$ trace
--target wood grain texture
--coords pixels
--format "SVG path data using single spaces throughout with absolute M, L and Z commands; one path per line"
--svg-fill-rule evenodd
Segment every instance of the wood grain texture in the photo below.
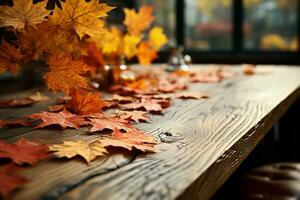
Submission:
M 162 142 L 158 147 L 158 153 L 145 155 L 141 154 L 122 152 L 106 158 L 94 160 L 88 167 L 81 159 L 63 160 L 47 160 L 34 167 L 29 167 L 21 172 L 32 181 L 12 196 L 13 199 L 87 199 L 91 200 L 104 199 L 116 200 L 123 199 L 208 199 L 216 191 L 247 156 L 275 122 L 300 95 L 300 68 L 292 67 L 260 67 L 270 71 L 264 75 L 246 76 L 240 76 L 230 79 L 218 84 L 192 84 L 190 90 L 210 93 L 211 98 L 204 100 L 176 100 L 171 107 L 161 116 L 152 116 L 152 122 L 137 125 L 142 130 L 159 138 Z M 4 138 L 10 142 L 18 140 L 21 136 L 25 138 L 50 143 L 60 142 L 64 140 L 83 139 L 89 141 L 95 140 L 98 136 L 88 134 L 85 129 L 78 131 L 68 129 L 64 131 L 49 129 L 42 129 L 38 130 L 27 130 L 22 134 L 18 134 L 12 130 L 7 130 Z M 2 109 L 0 110 L 0 116 L 6 116 Z M 34 106 L 34 110 L 43 108 Z M 20 114 L 20 110 L 15 112 Z

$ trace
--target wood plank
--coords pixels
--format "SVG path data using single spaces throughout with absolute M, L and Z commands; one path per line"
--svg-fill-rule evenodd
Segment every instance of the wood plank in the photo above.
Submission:
M 33 180 L 23 188 L 19 190 L 13 195 L 13 199 L 58 199 L 170 199 L 192 197 L 204 199 L 209 198 L 251 151 L 277 119 L 278 119 L 300 94 L 300 68 L 286 67 L 260 67 L 272 71 L 268 74 L 245 77 L 241 76 L 227 80 L 219 84 L 193 84 L 190 90 L 210 93 L 211 98 L 207 100 L 176 100 L 171 108 L 166 110 L 163 116 L 153 116 L 153 122 L 149 123 L 139 124 L 138 127 L 162 140 L 162 144 L 158 145 L 158 153 L 145 155 L 141 154 L 122 152 L 106 158 L 98 159 L 88 166 L 80 159 L 44 161 L 35 167 L 28 167 L 21 173 Z M 21 135 L 27 139 L 31 139 L 54 143 L 66 140 L 79 138 L 90 141 L 95 140 L 98 135 L 88 135 L 85 130 L 79 131 L 69 130 L 63 131 L 43 129 L 39 130 L 32 130 Z M 15 141 L 19 139 L 20 135 L 7 138 L 8 141 Z

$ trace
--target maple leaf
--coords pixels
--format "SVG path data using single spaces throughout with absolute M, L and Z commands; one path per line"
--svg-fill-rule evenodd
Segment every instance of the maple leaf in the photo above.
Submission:
M 124 37 L 124 52 L 125 56 L 129 59 L 133 58 L 137 53 L 137 46 L 140 41 L 141 41 L 141 37 L 131 35 L 127 34 Z
M 46 96 L 47 95 L 42 95 L 38 90 L 35 94 L 31 95 L 28 96 L 28 98 L 36 102 L 46 101 L 50 100 L 50 97 Z
M 152 22 L 154 18 L 153 14 L 152 16 L 153 10 L 153 6 L 145 5 L 141 7 L 138 12 L 134 11 L 136 10 L 124 8 L 125 15 L 125 18 L 124 23 L 127 27 L 128 31 L 131 35 L 138 36 L 149 27 Z
M 103 3 L 99 4 L 98 0 L 91 0 L 89 3 L 84 0 L 69 0 L 65 2 L 67 3 L 62 4 L 62 9 L 55 9 L 52 16 L 49 17 L 51 23 L 55 24 L 68 29 L 74 29 L 79 36 L 81 38 L 86 35 L 93 37 L 98 37 L 103 33 L 104 21 L 104 17 L 106 17 L 108 12 L 112 10 L 113 8 Z
M 27 97 L 23 98 L 15 99 L 4 99 L 0 100 L 0 108 L 16 107 L 20 107 L 29 106 L 35 103 L 35 101 Z
M 0 140 L 0 158 L 9 158 L 16 164 L 17 164 L 21 165 L 25 163 L 33 165 L 37 163 L 39 161 L 45 159 L 49 157 L 49 154 L 48 145 L 44 144 L 41 144 L 26 140 L 22 138 L 20 140 L 13 144 L 9 144 L 5 142 Z
M 76 113 L 80 115 L 84 115 L 93 114 L 100 111 L 102 109 L 107 106 L 107 103 L 103 100 L 101 98 L 101 94 L 99 93 L 95 93 L 89 92 L 82 90 L 76 89 L 78 90 L 71 90 L 70 95 L 72 98 L 69 102 L 67 106 L 73 109 Z
M 132 120 L 138 123 L 141 121 L 149 122 L 150 120 L 149 116 L 147 115 L 148 113 L 146 112 L 134 110 L 135 111 L 125 111 L 117 110 L 116 112 L 117 116 L 118 116 L 122 119 L 128 120 Z
M 77 129 L 81 128 L 79 127 L 87 124 L 87 123 L 84 118 L 85 117 L 75 115 L 71 113 L 64 109 L 64 110 L 58 113 L 44 112 L 32 114 L 27 116 L 28 117 L 34 119 L 39 119 L 43 121 L 39 125 L 35 127 L 38 128 L 42 128 L 51 125 L 58 125 L 65 129 L 68 127 Z
M 143 100 L 131 103 L 121 105 L 120 107 L 123 109 L 128 110 L 132 110 L 143 109 L 149 112 L 161 112 L 163 108 L 162 107 L 158 102 L 150 99 L 146 99 L 148 100 Z
M 90 66 L 92 66 L 96 68 L 97 69 L 102 68 L 104 65 L 103 54 L 102 50 L 98 48 L 96 43 L 94 42 L 86 42 L 84 46 L 84 49 L 86 52 L 88 54 L 82 57 L 85 63 L 86 63 Z
M 79 60 L 73 60 L 69 57 L 65 56 L 60 56 L 54 55 L 49 58 L 47 62 L 49 66 L 49 72 L 47 72 L 44 76 L 44 78 L 49 89 L 50 89 L 54 91 L 62 91 L 66 94 L 68 94 L 70 90 L 70 89 L 75 88 L 73 89 L 80 88 L 89 88 L 89 86 L 87 80 L 81 75 L 91 70 L 90 66 L 86 65 L 83 61 Z
M 63 104 L 59 104 L 61 105 L 54 105 L 48 106 L 49 111 L 52 112 L 58 112 L 63 110 L 64 108 L 65 110 L 65 105 Z
M 104 54 L 119 53 L 120 49 L 122 49 L 123 43 L 122 33 L 119 29 L 115 27 L 111 27 L 110 29 L 105 29 L 102 37 L 98 39 L 101 47 Z
M 19 125 L 24 126 L 30 126 L 31 124 L 27 121 L 19 119 L 13 119 L 1 120 L 0 118 L 0 128 L 5 128 L 11 126 Z
M 76 141 L 65 141 L 64 140 L 62 144 L 56 144 L 52 145 L 49 147 L 50 151 L 55 151 L 55 155 L 59 157 L 65 157 L 70 158 L 74 157 L 78 155 L 82 157 L 89 163 L 97 157 L 100 156 L 104 156 L 107 152 L 100 142 L 96 142 L 89 144 L 83 141 L 78 140 Z
M 117 94 L 113 94 L 111 98 L 105 100 L 110 101 L 117 101 L 119 103 L 127 103 L 132 102 L 136 99 L 134 97 L 128 96 L 121 96 Z
M 89 124 L 93 125 L 90 131 L 91 132 L 103 131 L 105 129 L 115 130 L 116 129 L 121 130 L 128 131 L 133 128 L 132 125 L 130 125 L 128 121 L 120 118 L 118 117 L 113 117 L 102 114 L 97 114 L 89 116 Z
M 165 45 L 168 41 L 168 40 L 166 36 L 163 32 L 163 29 L 160 27 L 155 27 L 153 28 L 152 28 L 149 34 L 149 43 L 153 49 L 157 51 L 161 49 L 161 47 Z
M 17 167 L 12 164 L 8 164 L 0 168 L 0 193 L 4 199 L 8 199 L 11 192 L 18 188 L 22 185 L 27 183 L 28 181 L 26 178 L 18 176 L 16 173 L 18 169 L 18 167 Z
M 177 98 L 186 99 L 205 99 L 210 97 L 208 95 L 204 93 L 194 92 L 186 92 L 184 93 L 180 93 L 176 95 Z
M 149 135 L 147 135 L 140 131 L 136 129 L 130 130 L 129 132 L 123 133 L 121 132 L 117 129 L 115 129 L 111 137 L 100 139 L 100 141 L 105 147 L 108 146 L 119 147 L 127 149 L 131 151 L 134 148 L 140 150 L 144 152 L 155 152 L 155 150 L 154 146 L 158 143 L 156 139 L 153 137 Z
M 45 17 L 49 15 L 50 11 L 46 10 L 46 6 L 47 2 L 42 2 L 35 4 L 34 5 L 32 0 L 13 0 L 14 4 L 13 7 L 6 6 L 2 7 L 1 5 L 0 10 L 0 27 L 12 26 L 13 27 L 17 30 L 25 29 L 23 28 L 26 26 L 34 26 L 46 20 L 46 18 Z
M 152 48 L 149 44 L 148 42 L 142 42 L 138 45 L 137 52 L 137 56 L 140 64 L 143 65 L 150 65 L 152 61 L 156 58 L 157 58 L 157 53 Z
M 18 49 L 13 45 L 8 43 L 4 40 L 1 41 L 0 50 L 0 74 L 6 71 L 10 71 L 12 74 L 16 75 L 20 68 L 22 63 L 23 56 L 21 53 L 20 49 Z

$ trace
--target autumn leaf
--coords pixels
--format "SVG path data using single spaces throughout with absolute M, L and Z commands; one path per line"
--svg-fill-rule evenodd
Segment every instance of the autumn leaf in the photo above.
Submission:
M 9 164 L 2 167 L 0 167 L 0 192 L 1 196 L 5 199 L 7 199 L 9 198 L 9 194 L 24 184 L 25 184 L 29 181 L 26 178 L 18 176 L 16 173 L 17 172 L 19 168 L 13 165 L 13 164 Z
M 65 110 L 65 105 L 64 104 L 60 104 L 58 105 L 52 105 L 48 106 L 48 110 L 51 112 L 58 112 L 63 110 L 64 108 Z
M 143 109 L 149 112 L 161 112 L 163 109 L 161 105 L 156 101 L 149 99 L 145 100 L 143 100 L 131 103 L 120 105 L 121 108 L 127 110 L 136 110 Z
M 27 121 L 20 119 L 13 119 L 1 120 L 0 118 L 0 128 L 4 128 L 12 126 L 30 126 L 31 124 Z
M 246 64 L 242 66 L 243 68 L 243 73 L 246 75 L 251 75 L 255 74 L 255 66 L 254 65 Z
M 19 107 L 22 107 L 29 106 L 35 103 L 35 101 L 27 97 L 24 98 L 10 99 L 1 99 L 0 102 L 0 108 Z
M 52 16 L 49 17 L 50 22 L 56 25 L 58 25 L 67 29 L 74 29 L 81 39 L 86 35 L 93 37 L 99 37 L 103 32 L 104 23 L 104 19 L 107 15 L 107 13 L 113 9 L 113 8 L 103 3 L 99 4 L 98 0 L 91 0 L 89 3 L 84 0 L 69 0 L 65 2 L 67 3 L 62 4 L 62 9 L 55 9 Z
M 71 60 L 73 59 L 67 56 L 61 56 L 53 55 L 48 59 L 47 63 L 49 66 L 49 72 L 47 72 L 44 76 L 44 78 L 49 89 L 53 90 L 54 91 L 62 91 L 66 94 L 68 94 L 72 88 L 76 89 L 77 88 L 89 88 L 89 86 L 87 80 L 82 75 L 92 69 L 90 67 L 82 61 L 80 60 Z
M 99 40 L 98 42 L 100 45 L 104 54 L 108 54 L 115 53 L 119 54 L 121 49 L 123 48 L 123 38 L 122 33 L 119 29 L 115 27 L 111 27 L 110 29 L 105 29 L 102 37 L 97 40 Z
M 82 115 L 86 115 L 93 114 L 98 112 L 102 109 L 108 105 L 102 98 L 101 100 L 101 94 L 99 93 L 95 93 L 89 92 L 82 90 L 76 89 L 78 90 L 71 90 L 70 95 L 72 98 L 69 102 L 67 106 L 70 108 L 72 108 L 77 114 Z
M 0 50 L 0 74 L 5 72 L 8 71 L 15 75 L 16 75 L 20 68 L 22 63 L 23 56 L 21 53 L 20 49 L 18 49 L 13 45 L 8 43 L 4 40 L 1 41 Z
M 46 18 L 45 17 L 49 15 L 50 11 L 46 10 L 46 6 L 47 2 L 45 1 L 39 3 L 33 4 L 33 0 L 14 0 L 13 3 L 14 3 L 13 7 L 5 6 L 1 6 L 0 9 L 0 27 L 4 27 L 11 26 L 15 28 L 16 30 L 20 30 L 24 29 L 25 26 L 34 26 L 46 20 Z
M 92 66 L 96 68 L 96 71 L 104 66 L 103 53 L 101 49 L 96 46 L 98 45 L 94 42 L 86 42 L 84 46 L 84 50 L 86 51 L 87 55 L 82 56 L 83 59 L 85 63 L 86 63 L 90 66 Z
M 149 43 L 154 50 L 157 51 L 161 49 L 161 47 L 165 45 L 168 41 L 168 40 L 166 36 L 163 32 L 163 29 L 159 27 L 155 27 L 153 28 L 152 28 L 149 34 Z
M 130 151 L 134 149 L 134 148 L 144 152 L 155 152 L 155 148 L 154 146 L 158 143 L 156 139 L 153 137 L 149 135 L 147 135 L 140 131 L 136 129 L 130 130 L 129 132 L 123 133 L 121 132 L 117 129 L 115 129 L 111 137 L 100 139 L 100 141 L 105 147 L 109 146 L 118 147 L 124 148 Z
M 146 114 L 148 114 L 148 112 L 138 111 L 137 110 L 131 111 L 125 111 L 117 110 L 116 112 L 117 116 L 118 116 L 122 119 L 128 120 L 132 120 L 136 122 L 137 123 L 139 123 L 141 121 L 149 122 L 150 121 L 150 117 Z
M 124 37 L 124 53 L 128 60 L 129 59 L 130 59 L 134 57 L 137 53 L 137 46 L 140 41 L 141 41 L 141 37 L 131 35 L 127 34 Z
M 150 65 L 152 61 L 156 58 L 157 58 L 157 54 L 155 50 L 146 42 L 142 42 L 138 45 L 137 52 L 137 56 L 140 64 L 143 65 Z
M 45 95 L 42 95 L 38 90 L 35 94 L 31 95 L 28 96 L 28 98 L 36 102 L 47 101 L 51 100 L 49 99 L 51 98 Z
M 127 27 L 128 31 L 131 35 L 138 36 L 149 27 L 152 22 L 154 18 L 153 13 L 153 7 L 148 5 L 141 6 L 138 12 L 134 11 L 136 10 L 124 8 L 125 15 L 125 18 L 124 23 Z
M 183 92 L 185 93 L 180 93 L 176 94 L 177 99 L 178 98 L 185 99 L 205 99 L 210 97 L 207 94 L 198 92 Z
M 44 112 L 32 114 L 27 116 L 28 117 L 34 119 L 38 119 L 42 120 L 42 124 L 41 122 L 36 128 L 42 128 L 51 125 L 58 125 L 65 129 L 68 127 L 77 129 L 81 128 L 79 127 L 87 124 L 87 123 L 84 118 L 85 117 L 75 115 L 71 113 L 66 110 L 64 110 L 58 113 Z
M 116 129 L 121 130 L 128 131 L 133 128 L 132 125 L 130 125 L 128 121 L 120 118 L 118 117 L 113 117 L 102 114 L 97 114 L 89 116 L 89 124 L 93 125 L 90 131 L 91 132 L 103 131 L 105 129 L 114 130 Z
M 62 144 L 56 144 L 52 145 L 49 147 L 50 151 L 54 151 L 56 156 L 61 157 L 65 157 L 70 158 L 74 157 L 78 155 L 82 157 L 89 163 L 97 157 L 100 156 L 104 156 L 107 152 L 100 142 L 96 142 L 89 144 L 83 141 L 78 140 L 76 141 L 65 141 L 64 140 Z
M 129 103 L 134 101 L 135 99 L 134 97 L 128 96 L 121 96 L 117 94 L 113 94 L 112 97 L 111 97 L 105 100 L 110 101 L 115 101 L 122 104 L 123 103 Z
M 17 164 L 21 165 L 25 163 L 33 165 L 37 163 L 39 161 L 45 159 L 49 157 L 48 149 L 48 145 L 44 144 L 41 144 L 26 140 L 22 138 L 20 140 L 13 144 L 9 144 L 5 142 L 0 140 L 0 158 L 9 158 L 16 164 Z

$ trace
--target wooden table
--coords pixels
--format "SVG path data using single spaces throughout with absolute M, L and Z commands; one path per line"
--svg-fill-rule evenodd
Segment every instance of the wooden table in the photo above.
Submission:
M 158 138 L 163 142 L 158 147 L 158 153 L 145 155 L 137 153 L 120 152 L 115 155 L 94 161 L 89 166 L 80 159 L 74 159 L 68 160 L 60 159 L 41 162 L 36 167 L 28 167 L 20 172 L 32 181 L 12 195 L 12 199 L 87 199 L 91 200 L 106 199 L 114 200 L 127 199 L 206 199 L 210 198 L 251 152 L 272 126 L 285 112 L 300 95 L 300 67 L 268 66 L 261 68 L 271 72 L 250 76 L 240 76 L 215 84 L 192 84 L 189 90 L 207 92 L 211 97 L 207 100 L 176 100 L 170 108 L 166 110 L 163 116 L 152 116 L 153 122 L 140 124 L 136 126 Z M 57 129 L 42 129 L 32 130 L 28 128 L 18 128 L 16 129 L 6 129 L 0 133 L 0 137 L 10 142 L 16 141 L 21 137 L 32 140 L 36 140 L 48 143 L 58 143 L 64 140 L 73 140 L 77 139 L 92 140 L 98 137 L 97 135 L 88 135 L 83 131 L 68 129 L 63 132 Z M 21 116 L 46 109 L 52 102 L 48 102 L 29 107 L 13 109 L 0 109 L 0 118 L 6 118 L 10 116 Z

